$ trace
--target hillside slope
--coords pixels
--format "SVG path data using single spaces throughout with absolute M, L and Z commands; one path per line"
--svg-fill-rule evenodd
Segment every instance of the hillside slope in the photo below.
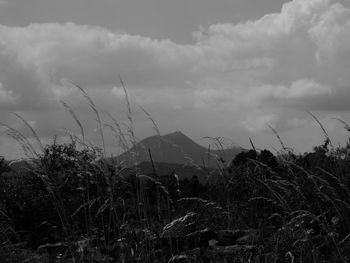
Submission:
M 128 163 L 134 163 L 149 162 L 150 160 L 149 149 L 150 151 L 154 162 L 161 162 L 181 164 L 191 165 L 192 164 L 203 166 L 217 168 L 216 156 L 218 156 L 229 162 L 240 152 L 245 150 L 243 148 L 237 147 L 221 150 L 212 150 L 208 151 L 208 149 L 196 143 L 180 131 L 177 131 L 172 133 L 161 136 L 156 135 L 147 138 L 141 141 L 130 150 L 119 156 L 118 160 L 123 160 Z

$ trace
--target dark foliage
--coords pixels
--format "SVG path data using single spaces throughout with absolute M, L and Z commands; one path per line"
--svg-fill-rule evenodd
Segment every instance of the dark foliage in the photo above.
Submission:
M 27 164 L 26 172 L 16 173 L 2 157 L 0 161 L 0 192 L 1 246 L 7 254 L 11 243 L 26 242 L 23 246 L 37 249 L 35 255 L 40 259 L 68 261 L 73 258 L 78 262 L 245 262 L 340 262 L 348 262 L 350 255 L 350 190 L 350 166 L 349 145 L 335 150 L 329 150 L 326 145 L 315 147 L 313 151 L 299 156 L 286 152 L 276 156 L 267 150 L 258 151 L 252 150 L 237 155 L 228 166 L 209 175 L 206 184 L 201 183 L 195 174 L 192 178 L 180 181 L 175 173 L 167 175 L 143 174 L 138 171 L 128 176 L 121 176 L 122 165 L 103 158 L 100 150 L 84 146 L 79 147 L 73 142 L 69 144 L 54 144 L 46 147 L 40 158 Z

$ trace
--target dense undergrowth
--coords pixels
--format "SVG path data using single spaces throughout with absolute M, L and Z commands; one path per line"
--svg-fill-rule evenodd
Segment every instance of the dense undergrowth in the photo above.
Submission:
M 11 136 L 21 143 L 27 153 L 32 153 L 33 157 L 22 163 L 20 169 L 2 159 L 0 161 L 0 262 L 350 262 L 350 144 L 335 149 L 331 146 L 328 138 L 323 145 L 314 148 L 312 152 L 297 156 L 284 147 L 276 156 L 267 150 L 250 150 L 237 155 L 234 160 L 223 160 L 218 156 L 218 169 L 208 175 L 207 184 L 201 185 L 195 176 L 190 180 L 180 181 L 175 173 L 167 175 L 158 174 L 156 168 L 151 175 L 135 170 L 134 176 L 122 176 L 123 169 L 127 168 L 115 158 L 106 158 L 104 150 L 85 144 L 83 129 L 81 138 L 72 136 L 70 143 L 55 143 L 42 147 L 41 152 L 35 151 L 19 133 L 7 127 Z M 126 146 L 128 139 L 120 135 L 120 142 Z M 64 104 L 75 119 L 75 115 L 68 105 Z M 91 99 L 87 97 L 92 108 L 96 108 Z M 116 133 L 121 128 L 114 121 Z

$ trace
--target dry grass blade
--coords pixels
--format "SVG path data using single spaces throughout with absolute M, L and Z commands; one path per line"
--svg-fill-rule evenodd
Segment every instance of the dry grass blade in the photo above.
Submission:
M 296 222 L 300 222 L 304 219 L 306 218 L 310 218 L 318 220 L 320 216 L 318 216 L 311 212 L 306 210 L 298 210 L 291 212 L 289 215 L 290 218 L 286 224 L 286 226 L 288 225 L 292 225 L 296 223 Z
M 277 202 L 276 201 L 276 200 L 269 198 L 261 196 L 258 197 L 254 197 L 249 199 L 248 202 L 265 202 L 272 205 L 272 206 L 277 208 L 281 208 L 282 212 L 283 210 L 284 212 L 285 208 L 286 207 L 281 204 Z
M 115 134 L 119 140 L 120 143 L 123 148 L 123 150 L 127 150 L 129 149 L 127 140 L 125 136 L 124 132 L 123 132 L 121 127 L 117 120 L 110 114 L 107 111 L 107 116 L 111 119 L 115 127 L 111 126 L 113 125 L 106 124 L 105 126 L 106 126 L 112 129 L 112 130 Z
M 318 123 L 324 134 L 326 138 L 326 145 L 328 142 L 333 149 L 333 145 L 328 134 L 323 125 L 315 115 L 308 111 L 308 114 L 312 116 L 314 120 Z
M 215 146 L 217 150 L 215 151 L 218 153 L 212 153 L 208 152 L 208 154 L 214 158 L 219 169 L 223 171 L 225 167 L 225 152 L 224 137 L 216 137 L 206 136 L 201 139 L 207 139 L 214 143 Z
M 206 136 L 204 137 L 203 138 L 203 139 L 207 139 L 213 142 L 217 149 L 217 150 L 222 151 L 224 150 L 223 137 L 216 137 Z
M 132 116 L 131 104 L 129 98 L 126 87 L 121 77 L 120 78 L 120 82 L 124 93 L 126 106 L 127 106 L 127 116 L 129 123 L 128 132 L 130 133 L 133 146 L 137 145 L 136 144 L 136 138 L 134 130 L 134 124 Z
M 346 185 L 341 182 L 341 180 L 331 173 L 320 167 L 315 167 L 318 169 L 322 172 L 328 176 L 328 180 L 330 185 L 338 192 L 339 190 L 342 192 L 337 194 L 344 194 L 349 201 L 350 195 L 350 193 Z M 340 197 L 344 198 L 344 196 L 340 195 Z
M 37 157 L 39 156 L 35 149 L 29 141 L 22 133 L 15 129 L 5 124 L 0 122 L 0 126 L 2 126 L 6 128 L 7 130 L 7 134 L 16 141 L 18 142 L 24 151 L 25 155 L 28 157 Z
M 84 208 L 92 205 L 97 201 L 97 198 L 90 200 L 82 204 L 78 207 L 74 213 L 72 213 L 72 217 L 73 217 Z
M 278 203 L 283 207 L 289 211 L 291 211 L 291 210 L 290 206 L 289 206 L 287 201 L 276 191 L 268 184 L 262 180 L 261 180 L 257 178 L 254 179 L 262 185 L 265 186 L 266 189 L 270 191 L 270 192 L 274 197 L 277 203 Z
M 350 127 L 346 122 L 339 118 L 331 118 L 337 120 L 343 124 L 344 124 L 344 128 L 348 131 L 350 132 Z
M 127 127 L 127 131 L 129 135 L 130 139 L 129 139 L 132 145 L 133 152 L 132 150 L 131 152 L 131 156 L 132 162 L 137 163 L 138 158 L 138 154 L 139 152 L 137 148 L 138 146 L 136 137 L 134 129 L 134 123 L 132 115 L 131 105 L 126 87 L 121 77 L 119 77 L 122 88 L 124 93 L 126 106 L 127 108 L 127 118 L 129 123 L 130 124 L 125 127 Z M 138 173 L 137 169 L 135 167 L 135 172 Z
M 250 136 L 249 139 L 249 140 L 253 150 L 254 150 L 255 154 L 257 152 L 254 144 L 253 143 L 252 139 L 251 138 Z
M 109 124 L 104 124 L 104 126 L 110 129 L 113 133 L 117 139 L 118 141 L 119 146 L 124 150 L 122 151 L 127 151 L 129 149 L 128 146 L 127 142 L 123 136 L 124 135 L 119 135 L 119 134 L 115 127 Z
M 60 101 L 61 103 L 64 107 L 70 114 L 73 118 L 77 124 L 79 126 L 82 137 L 83 142 L 85 141 L 85 137 L 84 130 L 82 124 L 71 107 L 65 102 L 61 100 Z
M 341 246 L 347 242 L 350 238 L 350 234 L 349 233 L 346 237 L 341 240 L 338 244 L 338 246 Z
M 16 113 L 13 114 L 18 118 L 29 128 L 37 142 L 38 142 L 41 149 L 42 151 L 44 148 L 44 147 L 38 135 L 33 128 L 23 117 Z
M 95 147 L 92 142 L 85 139 L 85 141 L 84 141 L 78 136 L 74 134 L 69 130 L 65 128 L 64 128 L 61 130 L 69 136 L 72 143 L 74 142 L 78 142 L 81 146 L 83 146 L 87 148 L 94 149 Z
M 139 106 L 141 109 L 147 116 L 152 123 L 153 125 L 153 127 L 158 136 L 161 136 L 159 128 L 155 121 L 152 117 L 149 112 L 145 110 L 142 106 Z
M 161 134 L 158 126 L 153 118 L 149 112 L 141 106 L 139 106 L 140 108 L 145 114 L 152 123 L 153 124 L 153 128 L 155 131 L 160 140 L 161 141 L 165 141 L 161 136 Z M 155 172 L 155 169 L 151 153 L 150 149 L 149 148 L 148 151 L 150 156 L 151 162 L 152 160 L 153 169 Z M 163 152 L 162 147 L 159 147 L 159 149 L 161 156 L 163 156 Z
M 287 151 L 287 148 L 284 144 L 281 138 L 276 130 L 269 124 L 266 125 L 270 128 L 277 138 L 281 146 L 284 151 Z
M 95 104 L 91 98 L 83 88 L 82 88 L 78 85 L 74 83 L 72 83 L 72 85 L 79 89 L 83 94 L 86 99 L 88 100 L 90 108 L 92 109 L 96 116 L 99 128 L 99 130 L 103 146 L 104 157 L 106 157 L 106 150 L 104 134 L 103 129 L 101 118 L 99 113 Z

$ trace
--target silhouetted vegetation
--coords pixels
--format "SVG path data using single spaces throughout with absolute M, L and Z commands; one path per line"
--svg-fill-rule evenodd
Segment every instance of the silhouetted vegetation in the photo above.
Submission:
M 42 260 L 62 256 L 62 261 L 72 258 L 94 262 L 156 262 L 183 262 L 216 262 L 246 262 L 249 258 L 259 262 L 290 262 L 292 257 L 298 262 L 348 262 L 350 249 L 349 237 L 350 199 L 349 186 L 350 160 L 348 154 L 349 145 L 333 151 L 317 146 L 313 152 L 302 155 L 287 153 L 275 156 L 268 150 L 257 151 L 252 150 L 238 154 L 226 169 L 210 175 L 207 184 L 201 184 L 196 176 L 179 182 L 175 174 L 164 176 L 135 174 L 124 177 L 120 176 L 121 168 L 102 157 L 101 151 L 90 148 L 79 149 L 73 141 L 69 144 L 55 144 L 46 146 L 40 158 L 27 164 L 27 173 L 16 174 L 5 161 L 1 158 L 1 240 L 4 250 L 13 244 L 21 243 L 27 249 L 41 249 L 35 255 Z
M 176 170 L 168 174 L 161 174 L 156 170 L 145 173 L 136 166 L 126 167 L 114 158 L 106 158 L 104 150 L 87 145 L 73 136 L 71 142 L 66 144 L 55 143 L 45 146 L 35 157 L 19 163 L 10 163 L 0 158 L 0 262 L 303 262 L 350 262 L 350 142 L 343 147 L 332 148 L 329 142 L 314 148 L 313 152 L 297 155 L 284 147 L 280 153 L 274 154 L 267 150 L 251 150 L 240 153 L 232 160 L 224 160 L 218 155 L 218 169 L 202 170 L 209 172 L 204 182 L 195 174 L 180 181 Z

